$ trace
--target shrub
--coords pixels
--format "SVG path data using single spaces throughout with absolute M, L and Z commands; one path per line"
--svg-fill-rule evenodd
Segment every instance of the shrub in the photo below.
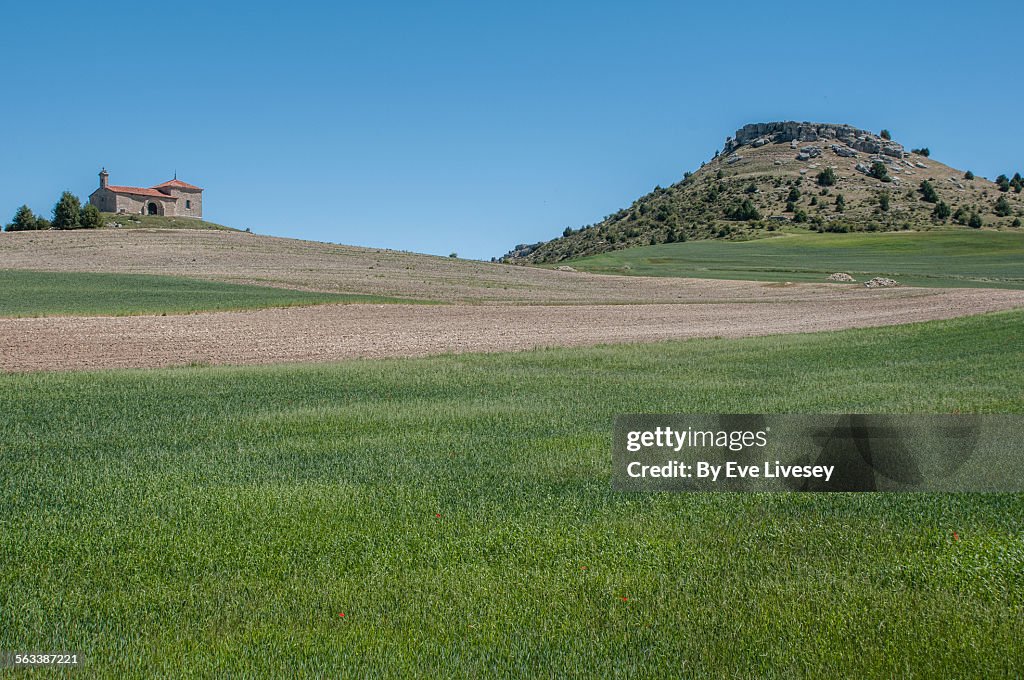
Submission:
M 22 205 L 16 212 L 11 222 L 5 226 L 4 230 L 9 232 L 18 231 L 28 231 L 41 229 L 40 219 L 38 219 L 27 205 Z
M 930 152 L 929 148 L 925 147 L 926 148 L 912 149 L 911 153 L 926 157 L 930 157 Z
M 799 200 L 801 195 L 799 189 L 794 187 L 791 188 L 787 197 L 787 201 L 794 203 Z
M 81 212 L 80 219 L 80 224 L 81 228 L 90 229 L 96 229 L 104 227 L 104 221 L 100 211 L 94 204 L 87 204 Z
M 817 175 L 817 183 L 821 186 L 826 187 L 835 185 L 837 180 L 837 176 L 832 168 L 827 168 Z
M 968 222 L 968 226 L 975 229 L 980 228 L 984 225 L 981 217 L 978 213 L 974 212 L 970 216 Z
M 835 201 L 835 206 L 836 212 L 844 212 L 845 208 L 845 197 L 841 194 L 837 194 Z
M 810 203 L 811 206 L 817 206 L 818 204 L 818 197 L 816 196 L 812 196 Z
M 880 133 L 880 137 L 885 140 L 891 140 L 891 134 L 889 130 L 887 129 L 883 129 Z
M 80 221 L 81 205 L 79 199 L 70 192 L 64 191 L 53 210 L 53 215 L 52 228 L 62 230 L 81 228 Z
M 1009 217 L 1012 213 L 1012 209 L 1005 196 L 1000 196 L 995 205 L 995 214 L 1000 217 Z
M 974 173 L 969 170 L 965 172 L 964 177 L 965 180 L 973 180 L 975 177 Z
M 891 178 L 888 173 L 887 165 L 880 161 L 874 161 L 872 164 L 868 174 L 872 177 L 885 182 L 890 182 Z
M 458 258 L 458 256 L 457 252 L 451 252 L 448 256 L 450 258 L 454 258 L 452 259 Z
M 745 193 L 750 194 L 752 194 L 757 193 L 758 189 L 755 183 L 750 183 L 745 189 Z
M 795 210 L 795 203 L 792 201 L 787 201 L 785 208 L 785 212 L 794 212 Z
M 745 221 L 759 220 L 761 216 L 751 200 L 746 199 L 740 204 L 735 206 L 727 212 L 726 217 L 736 220 Z
M 890 204 L 891 196 L 889 191 L 882 191 L 879 193 L 878 200 L 879 207 L 882 212 L 888 212 L 890 209 Z
M 796 223 L 806 223 L 808 219 L 807 213 L 802 209 L 796 209 L 793 220 Z
M 954 221 L 960 224 L 966 224 L 969 219 L 969 213 L 965 207 L 959 206 L 952 216 Z
M 1010 182 L 1005 174 L 1001 174 L 996 178 L 995 182 L 1000 190 L 1000 191 L 1004 192 L 1008 192 L 1010 188 Z
M 1015 218 L 1011 224 L 1012 227 L 1017 227 L 1017 228 L 1021 227 L 1021 219 L 1019 218 Z
M 952 212 L 949 206 L 943 201 L 939 201 L 935 206 L 933 212 L 933 216 L 938 219 L 943 221 L 949 218 Z
M 929 180 L 923 180 L 920 185 L 920 189 L 922 196 L 922 200 L 932 203 L 938 202 L 939 198 L 937 192 Z

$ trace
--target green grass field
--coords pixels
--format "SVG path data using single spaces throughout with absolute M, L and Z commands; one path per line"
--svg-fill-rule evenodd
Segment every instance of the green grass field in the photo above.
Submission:
M 202 311 L 249 309 L 350 302 L 406 302 L 398 299 L 363 295 L 309 292 L 262 286 L 240 285 L 179 277 L 151 275 L 0 270 L 0 317 L 25 317 L 79 315 L 123 315 L 197 312 Z
M 823 281 L 833 272 L 848 272 L 861 282 L 878 275 L 893 278 L 905 285 L 940 287 L 977 287 L 1024 288 L 1024 232 L 1011 232 L 950 230 L 946 231 L 838 234 L 788 234 L 777 237 L 738 242 L 717 240 L 695 241 L 627 249 L 569 261 L 575 269 L 600 273 L 773 281 Z
M 910 326 L 821 334 L 346 363 L 316 366 L 0 375 L 0 650 L 82 650 L 90 677 L 429 677 L 632 675 L 651 677 L 931 677 L 1020 676 L 1024 671 L 1024 500 L 1021 495 L 616 494 L 610 490 L 610 424 L 619 412 L 1024 412 L 1023 311 Z

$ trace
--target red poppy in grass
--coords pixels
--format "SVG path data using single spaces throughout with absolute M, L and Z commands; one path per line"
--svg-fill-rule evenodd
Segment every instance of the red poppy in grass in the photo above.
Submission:
M 628 601 L 628 597 L 621 597 L 622 601 Z
M 954 541 L 959 541 L 960 539 L 958 534 L 955 530 L 953 533 L 953 537 Z
M 437 513 L 435 516 L 438 518 L 442 517 L 441 516 L 441 514 Z
M 339 617 L 344 618 L 345 616 L 345 615 L 342 611 L 340 614 L 339 612 Z

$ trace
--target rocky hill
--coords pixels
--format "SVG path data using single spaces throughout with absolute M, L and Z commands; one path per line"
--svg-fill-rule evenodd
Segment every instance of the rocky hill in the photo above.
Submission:
M 908 151 L 885 131 L 877 134 L 846 125 L 799 122 L 771 122 L 746 125 L 736 132 L 713 158 L 672 186 L 660 187 L 598 223 L 578 229 L 567 228 L 560 238 L 532 245 L 521 244 L 500 259 L 512 263 L 547 263 L 642 245 L 708 238 L 743 240 L 781 229 L 840 232 L 938 228 L 957 224 L 967 228 L 1019 228 L 1024 214 L 1023 182 L 1019 174 L 994 182 L 936 161 L 925 148 Z

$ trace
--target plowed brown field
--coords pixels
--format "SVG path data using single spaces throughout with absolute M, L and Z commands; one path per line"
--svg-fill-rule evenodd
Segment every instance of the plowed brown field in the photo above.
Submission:
M 870 292 L 846 287 L 848 293 L 809 297 L 798 303 L 786 299 L 756 303 L 542 306 L 474 305 L 342 305 L 169 316 L 96 317 L 0 319 L 0 371 L 63 370 L 184 365 L 195 362 L 214 364 L 266 364 L 282 362 L 320 362 L 362 357 L 420 356 L 456 352 L 502 352 L 549 346 L 579 346 L 715 336 L 734 337 L 842 329 L 914 322 L 1024 306 L 1024 291 L 968 289 L 902 289 Z

